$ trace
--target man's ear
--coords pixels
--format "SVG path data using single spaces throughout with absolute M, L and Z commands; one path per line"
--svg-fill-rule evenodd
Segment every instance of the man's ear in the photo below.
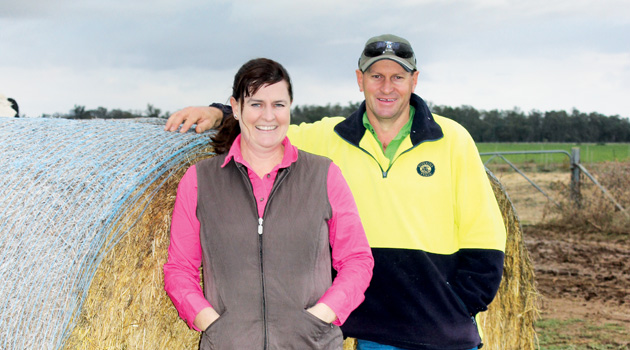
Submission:
M 363 75 L 364 73 L 359 69 L 356 70 L 357 82 L 360 89 L 360 92 L 364 92 L 363 87 Z
M 419 75 L 419 71 L 417 70 L 412 73 L 413 84 L 412 91 L 413 92 L 415 92 L 415 88 L 416 88 Z

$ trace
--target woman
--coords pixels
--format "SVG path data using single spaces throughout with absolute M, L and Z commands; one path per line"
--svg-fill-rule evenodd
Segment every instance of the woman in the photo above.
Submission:
M 362 301 L 372 273 L 373 260 L 352 195 L 337 166 L 328 159 L 297 150 L 285 136 L 290 122 L 292 89 L 288 72 L 279 64 L 269 59 L 255 59 L 244 64 L 235 76 L 230 102 L 235 115 L 227 120 L 212 141 L 217 156 L 200 162 L 190 168 L 180 182 L 173 214 L 168 262 L 164 266 L 165 288 L 182 318 L 194 329 L 203 331 L 200 349 L 342 349 L 342 336 L 339 327 Z M 204 291 L 199 285 L 199 268 L 203 263 Z M 338 273 L 332 283 L 331 263 Z

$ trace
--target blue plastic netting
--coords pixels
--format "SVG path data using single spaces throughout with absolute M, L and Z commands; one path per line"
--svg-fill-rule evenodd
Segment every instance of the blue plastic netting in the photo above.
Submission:
M 117 221 L 132 208 L 145 208 L 151 196 L 146 196 L 149 186 L 159 179 L 163 181 L 188 164 L 187 160 L 205 152 L 209 135 L 171 133 L 163 131 L 163 122 L 94 120 L 78 121 L 58 119 L 24 118 L 0 118 L 0 349 L 59 349 L 68 335 L 89 289 L 89 285 L 104 254 L 114 246 L 125 233 Z

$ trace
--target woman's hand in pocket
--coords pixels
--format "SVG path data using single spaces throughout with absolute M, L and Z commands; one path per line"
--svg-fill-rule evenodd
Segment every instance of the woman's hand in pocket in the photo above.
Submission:
M 331 323 L 337 319 L 337 317 L 333 310 L 330 307 L 323 303 L 317 303 L 317 304 L 305 310 L 321 320 L 327 323 Z
M 203 309 L 199 312 L 195 318 L 194 323 L 195 327 L 203 331 L 204 331 L 221 316 L 211 307 L 208 307 Z

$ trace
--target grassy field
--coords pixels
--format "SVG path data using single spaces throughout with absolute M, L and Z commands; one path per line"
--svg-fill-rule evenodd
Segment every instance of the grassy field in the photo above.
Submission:
M 566 320 L 550 319 L 541 319 L 536 324 L 538 331 L 540 350 L 613 350 L 628 349 L 628 344 L 620 344 L 619 339 L 624 337 L 626 330 L 625 328 L 616 323 L 607 323 L 600 325 L 593 323 L 583 319 L 570 319 Z
M 570 154 L 572 148 L 576 147 L 580 148 L 581 163 L 586 164 L 599 163 L 609 161 L 626 161 L 630 160 L 630 143 L 624 143 L 590 144 L 560 143 L 476 143 L 480 153 L 504 151 L 540 151 L 559 150 L 568 152 Z M 504 156 L 512 163 L 525 164 L 534 164 L 541 168 L 553 164 L 564 164 L 569 165 L 569 158 L 566 154 L 558 153 L 552 154 L 542 154 L 508 155 Z M 493 158 L 490 163 L 504 163 L 501 159 Z M 484 163 L 491 158 L 491 156 L 482 156 Z

